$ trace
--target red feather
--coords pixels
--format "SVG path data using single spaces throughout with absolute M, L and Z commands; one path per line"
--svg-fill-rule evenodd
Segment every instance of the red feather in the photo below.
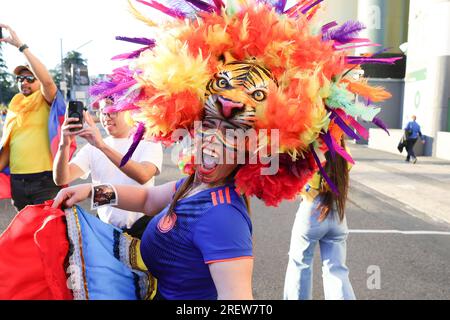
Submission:
M 317 170 L 317 166 L 312 155 L 309 152 L 304 158 L 293 162 L 290 157 L 284 154 L 280 154 L 279 171 L 274 175 L 261 175 L 261 169 L 268 168 L 271 164 L 248 164 L 242 167 L 235 176 L 235 181 L 238 192 L 247 196 L 255 196 L 264 201 L 266 205 L 276 207 L 284 200 L 293 200 L 301 192 L 303 188 Z

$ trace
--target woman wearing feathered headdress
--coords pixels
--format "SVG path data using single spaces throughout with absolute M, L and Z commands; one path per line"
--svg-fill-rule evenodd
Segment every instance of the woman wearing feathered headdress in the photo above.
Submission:
M 310 21 L 321 1 L 302 0 L 287 10 L 285 0 L 275 2 L 244 0 L 227 2 L 194 0 L 179 1 L 171 8 L 154 1 L 136 0 L 166 13 L 175 19 L 159 26 L 130 6 L 136 17 L 156 29 L 157 39 L 119 37 L 118 39 L 145 45 L 142 49 L 115 57 L 130 60 L 129 65 L 115 71 L 107 81 L 97 84 L 101 89 L 97 97 L 112 96 L 117 103 L 117 110 L 129 110 L 137 126 L 135 141 L 121 164 L 129 159 L 138 142 L 143 138 L 161 141 L 168 145 L 178 142 L 183 135 L 195 138 L 191 153 L 183 153 L 182 166 L 188 177 L 179 181 L 148 189 L 126 186 L 99 186 L 81 185 L 65 189 L 56 197 L 53 208 L 64 204 L 69 207 L 90 196 L 102 200 L 101 190 L 106 190 L 119 208 L 141 212 L 154 217 L 145 232 L 139 246 L 127 251 L 135 260 L 142 257 L 140 266 L 149 270 L 158 280 L 158 299 L 252 299 L 251 282 L 253 265 L 252 228 L 247 197 L 256 196 L 269 205 L 278 205 L 283 199 L 294 199 L 317 170 L 323 171 L 323 154 L 329 149 L 351 159 L 343 149 L 337 147 L 335 131 L 342 131 L 355 137 L 354 128 L 364 135 L 364 129 L 356 122 L 355 117 L 381 124 L 377 118 L 378 108 L 353 103 L 353 91 L 379 96 L 385 92 L 346 78 L 346 73 L 363 62 L 393 62 L 371 57 L 347 57 L 344 48 L 367 44 L 368 40 L 355 38 L 361 27 L 358 23 L 350 23 L 338 28 L 332 23 L 313 31 Z M 72 223 L 76 240 L 86 238 L 88 232 L 100 232 L 100 223 Z M 122 235 L 114 229 L 114 256 L 122 258 Z M 102 237 L 92 236 L 86 251 Z M 324 175 L 332 191 L 336 189 L 329 177 Z M 102 282 L 88 281 L 85 287 Z M 82 222 L 82 217 L 70 218 Z M 78 242 L 71 240 L 76 250 Z
M 106 90 L 98 96 L 111 95 L 124 107 L 132 109 L 132 117 L 140 129 L 135 137 L 136 143 L 143 137 L 170 145 L 179 140 L 181 131 L 198 141 L 184 159 L 182 165 L 189 177 L 147 190 L 123 186 L 110 186 L 117 193 L 118 207 L 155 216 L 145 231 L 140 248 L 145 265 L 158 280 L 158 297 L 164 299 L 252 299 L 251 281 L 253 265 L 252 228 L 247 197 L 256 196 L 269 205 L 278 205 L 282 200 L 295 198 L 315 172 L 320 170 L 332 193 L 339 191 L 323 168 L 324 154 L 330 151 L 352 161 L 337 139 L 344 132 L 358 139 L 353 129 L 365 136 L 365 129 L 356 122 L 356 117 L 382 125 L 376 115 L 380 109 L 369 104 L 361 105 L 354 102 L 354 92 L 378 102 L 390 96 L 380 88 L 371 88 L 364 82 L 346 78 L 347 72 L 362 63 L 393 63 L 396 59 L 384 60 L 370 56 L 358 57 L 346 56 L 345 49 L 373 43 L 356 37 L 363 25 L 351 21 L 336 29 L 336 23 L 329 23 L 319 30 L 313 31 L 310 22 L 321 1 L 301 1 L 287 10 L 285 0 L 272 4 L 267 1 L 214 1 L 186 0 L 171 8 L 156 2 L 137 0 L 175 18 L 161 27 L 156 39 L 118 37 L 118 39 L 143 44 L 145 48 L 115 58 L 132 59 L 130 64 L 109 82 L 97 84 Z M 54 206 L 65 203 L 68 207 L 89 196 L 99 196 L 89 184 L 63 190 L 56 199 Z M 155 24 L 131 7 L 136 16 L 151 26 Z M 245 137 L 240 145 L 235 133 L 243 133 Z M 275 160 L 278 169 L 270 173 L 271 165 Z M 134 145 L 124 159 L 125 163 L 133 151 Z M 235 134 L 231 139 L 228 134 L 230 130 Z M 261 150 L 265 150 L 265 158 L 261 156 Z M 251 132 L 257 138 L 253 142 Z

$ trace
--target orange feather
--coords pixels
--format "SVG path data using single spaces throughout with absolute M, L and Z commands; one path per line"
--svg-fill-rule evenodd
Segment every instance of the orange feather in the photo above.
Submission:
M 349 82 L 347 89 L 352 92 L 356 94 L 364 97 L 367 98 L 373 102 L 379 102 L 384 101 L 392 97 L 393 96 L 382 87 L 373 87 L 364 82 Z

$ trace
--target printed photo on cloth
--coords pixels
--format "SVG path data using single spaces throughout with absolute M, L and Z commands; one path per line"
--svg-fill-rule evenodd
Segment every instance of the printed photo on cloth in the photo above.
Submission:
M 91 208 L 92 210 L 97 209 L 104 206 L 111 205 L 117 205 L 118 203 L 117 193 L 113 185 L 106 185 L 102 184 L 104 185 L 99 185 L 93 186 L 91 202 Z

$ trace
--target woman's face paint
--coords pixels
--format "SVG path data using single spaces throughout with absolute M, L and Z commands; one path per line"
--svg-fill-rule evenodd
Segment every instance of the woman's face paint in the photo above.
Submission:
M 236 168 L 238 166 L 237 159 L 237 151 L 233 145 L 227 144 L 224 143 L 225 129 L 220 122 L 215 123 L 215 128 L 210 126 L 210 122 L 207 127 L 202 127 L 201 138 L 198 147 L 202 151 L 197 154 L 202 157 L 197 163 L 196 167 L 197 175 L 201 182 L 211 184 L 219 182 L 226 179 Z

